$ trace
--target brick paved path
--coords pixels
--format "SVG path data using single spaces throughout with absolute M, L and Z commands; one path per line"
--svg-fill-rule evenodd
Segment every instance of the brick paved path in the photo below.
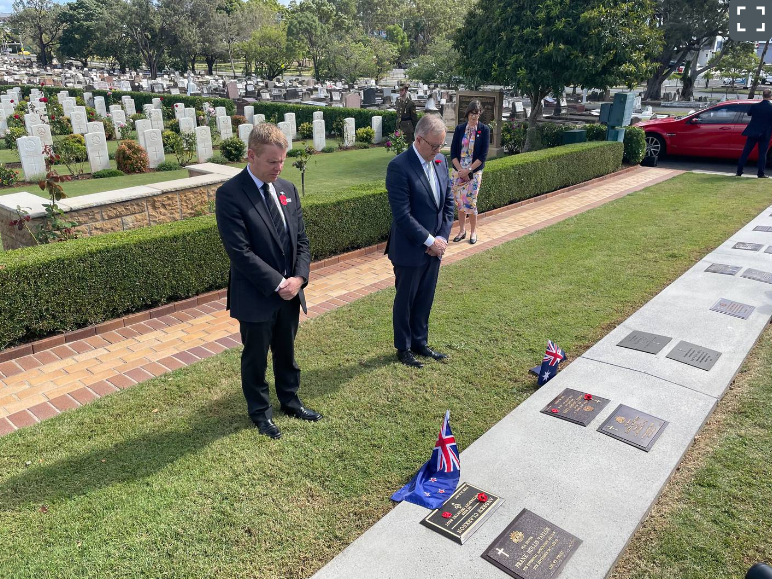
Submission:
M 0 436 L 46 419 L 137 383 L 193 363 L 239 345 L 238 323 L 225 312 L 225 291 L 219 291 L 66 334 L 0 352 Z M 480 218 L 477 244 L 451 243 L 443 261 L 445 266 L 643 188 L 674 177 L 682 171 L 637 167 L 486 214 Z M 376 291 L 393 286 L 393 271 L 381 244 L 311 265 L 313 274 L 306 292 L 309 311 L 301 320 L 314 317 Z

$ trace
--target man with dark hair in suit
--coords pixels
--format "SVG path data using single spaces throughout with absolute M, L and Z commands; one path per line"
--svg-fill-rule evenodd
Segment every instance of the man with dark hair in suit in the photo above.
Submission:
M 445 141 L 446 129 L 441 119 L 435 115 L 426 115 L 417 123 L 414 143 L 390 162 L 387 169 L 386 184 L 393 219 L 386 251 L 394 267 L 396 290 L 393 312 L 394 344 L 399 361 L 408 366 L 420 368 L 424 365 L 415 358 L 414 354 L 440 360 L 448 357 L 428 347 L 428 321 L 433 301 L 440 265 L 440 260 L 446 249 L 454 214 L 454 201 L 452 196 L 446 158 L 439 153 Z
M 300 370 L 294 359 L 294 342 L 299 323 L 299 309 L 307 310 L 303 289 L 307 285 L 310 267 L 310 251 L 297 189 L 291 182 L 278 178 L 286 158 L 288 143 L 281 130 L 275 124 L 263 123 L 253 128 L 248 141 L 248 165 L 242 172 L 225 183 L 216 191 L 216 217 L 221 240 L 230 259 L 230 277 L 228 289 L 228 307 L 233 318 L 239 320 L 243 347 L 241 362 L 242 387 L 247 403 L 249 416 L 262 434 L 274 439 L 280 438 L 281 432 L 274 422 L 265 375 L 269 347 L 272 353 L 276 391 L 283 412 L 298 419 L 316 421 L 322 418 L 321 414 L 304 407 L 298 396 Z
M 772 98 L 772 90 L 766 88 L 762 94 L 763 100 L 749 108 L 747 114 L 752 117 L 742 135 L 747 137 L 746 143 L 738 163 L 736 175 L 741 176 L 748 158 L 754 147 L 758 146 L 758 178 L 766 178 L 765 169 L 767 158 L 767 153 L 772 135 Z

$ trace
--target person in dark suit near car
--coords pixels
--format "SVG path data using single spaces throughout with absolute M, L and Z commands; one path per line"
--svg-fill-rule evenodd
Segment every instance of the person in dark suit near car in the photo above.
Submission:
M 299 323 L 299 310 L 306 307 L 303 289 L 308 283 L 310 267 L 310 251 L 297 189 L 291 182 L 279 178 L 286 158 L 288 143 L 281 130 L 275 124 L 263 123 L 253 128 L 248 140 L 248 165 L 243 171 L 223 184 L 216 192 L 216 218 L 220 237 L 230 260 L 230 276 L 228 290 L 228 306 L 231 316 L 239 321 L 243 347 L 241 362 L 242 389 L 247 402 L 248 414 L 260 433 L 274 439 L 280 438 L 281 432 L 274 422 L 268 387 L 265 377 L 269 347 L 272 354 L 276 391 L 283 412 L 298 419 L 316 421 L 323 417 L 318 412 L 305 408 L 298 396 L 301 372 L 294 359 L 294 342 Z
M 436 288 L 441 258 L 446 249 L 453 219 L 454 207 L 446 158 L 439 152 L 444 144 L 446 131 L 443 121 L 437 115 L 425 115 L 418 122 L 415 132 L 415 142 L 388 164 L 386 179 L 386 186 L 393 219 L 387 244 L 386 252 L 394 267 L 396 292 L 393 310 L 394 343 L 399 361 L 408 366 L 420 368 L 424 365 L 415 358 L 415 354 L 440 361 L 448 357 L 428 347 L 428 322 Z
M 766 88 L 762 94 L 763 100 L 749 108 L 747 114 L 752 117 L 742 135 L 748 137 L 738 164 L 736 175 L 741 176 L 748 158 L 754 147 L 758 147 L 758 178 L 768 178 L 765 172 L 767 153 L 772 135 L 772 90 Z

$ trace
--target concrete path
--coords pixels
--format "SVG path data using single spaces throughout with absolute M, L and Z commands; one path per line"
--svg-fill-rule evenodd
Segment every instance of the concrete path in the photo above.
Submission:
M 224 290 L 175 303 L 27 345 L 0 352 L 0 435 L 7 434 L 109 394 L 240 345 L 238 325 L 225 310 Z M 577 186 L 562 190 L 481 216 L 477 244 L 451 243 L 442 265 L 447 265 L 651 185 L 670 179 L 681 171 L 637 167 Z M 381 244 L 314 264 L 312 278 L 306 294 L 311 318 L 384 288 L 393 287 L 393 271 Z

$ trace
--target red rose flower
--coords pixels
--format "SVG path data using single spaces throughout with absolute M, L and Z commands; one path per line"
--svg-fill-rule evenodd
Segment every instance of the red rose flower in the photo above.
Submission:
M 446 511 L 442 513 L 442 517 L 447 519 L 452 517 L 452 513 Z
M 559 413 L 559 410 L 556 408 L 552 408 L 550 411 L 553 413 Z
M 286 206 L 288 202 L 287 199 L 287 197 L 283 194 L 282 193 L 279 197 L 279 200 L 282 205 Z
M 51 118 L 51 120 L 56 120 L 56 117 L 52 115 Z
M 17 114 L 16 114 L 14 115 L 14 119 L 18 119 L 16 120 L 20 119 L 19 115 Z
M 11 226 L 14 226 L 18 224 L 18 220 L 13 220 L 9 222 L 10 227 Z
M 584 397 L 585 400 L 592 400 L 592 395 L 590 394 L 585 394 Z
M 488 501 L 488 497 L 489 498 L 486 494 L 481 492 L 482 493 L 478 493 L 477 498 L 478 501 L 483 503 Z
M 31 219 L 32 218 L 28 215 L 26 216 L 25 217 L 25 221 L 30 221 Z
M 48 101 L 49 100 L 45 97 L 39 98 L 40 102 L 47 103 Z
M 14 103 L 14 100 L 10 100 L 10 103 Z

